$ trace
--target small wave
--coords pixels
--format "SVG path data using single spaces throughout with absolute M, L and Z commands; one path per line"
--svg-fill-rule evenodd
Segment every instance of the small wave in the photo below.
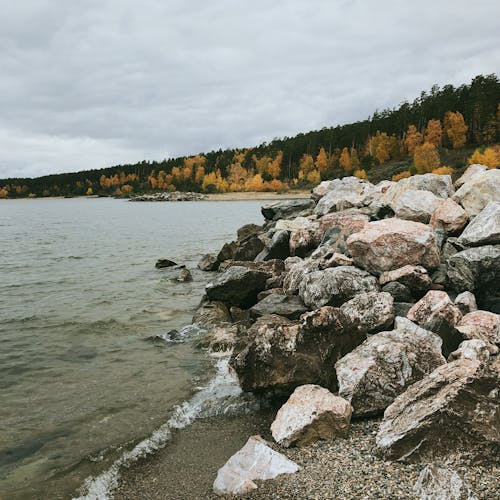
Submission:
M 195 324 L 191 324 L 184 327 L 179 331 L 174 329 L 169 331 L 165 333 L 162 333 L 147 337 L 143 340 L 150 342 L 160 341 L 168 343 L 184 343 L 192 340 L 197 337 L 201 334 L 206 333 L 207 330 L 200 326 Z
M 162 448 L 169 440 L 173 429 L 182 429 L 191 424 L 196 418 L 213 416 L 223 414 L 234 414 L 239 407 L 245 413 L 258 408 L 258 401 L 247 395 L 243 396 L 236 377 L 229 369 L 229 357 L 216 360 L 217 373 L 207 386 L 198 391 L 191 399 L 175 407 L 173 414 L 169 420 L 153 432 L 151 436 L 140 442 L 131 450 L 125 453 L 112 464 L 110 468 L 96 477 L 90 477 L 85 480 L 81 490 L 81 496 L 72 500 L 104 500 L 112 498 L 112 492 L 118 485 L 121 467 L 131 463 Z

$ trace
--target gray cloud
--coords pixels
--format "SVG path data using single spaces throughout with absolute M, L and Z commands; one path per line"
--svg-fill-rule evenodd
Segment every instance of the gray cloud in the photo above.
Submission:
M 61 0 L 25 0 L 4 6 L 0 27 L 0 177 L 27 176 L 100 167 L 146 159 L 157 159 L 218 148 L 253 145 L 274 138 L 365 118 L 376 109 L 395 106 L 406 98 L 412 99 L 433 84 L 462 84 L 480 73 L 500 72 L 500 7 L 497 1 L 423 0 L 414 4 L 396 0 L 361 1 L 309 0 L 254 1 L 220 0 L 142 0 L 82 0 L 78 3 Z

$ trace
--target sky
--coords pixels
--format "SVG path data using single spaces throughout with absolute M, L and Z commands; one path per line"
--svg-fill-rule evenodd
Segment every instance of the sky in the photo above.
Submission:
M 24 0 L 20 1 L 0 0 L 0 178 L 37 176 L 194 154 L 221 148 L 254 146 L 271 139 L 364 119 L 376 110 L 399 105 L 405 99 L 412 100 L 435 83 L 440 85 L 469 83 L 476 74 L 500 73 L 500 2 L 496 0 L 421 0 L 415 3 L 402 0 L 133 0 Z

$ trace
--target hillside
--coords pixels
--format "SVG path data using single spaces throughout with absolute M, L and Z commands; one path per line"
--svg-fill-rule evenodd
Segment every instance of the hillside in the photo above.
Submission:
M 170 190 L 211 192 L 264 191 L 281 191 L 290 189 L 311 187 L 322 180 L 351 175 L 367 178 L 375 182 L 391 178 L 396 174 L 407 176 L 418 172 L 462 170 L 476 150 L 474 161 L 479 161 L 493 168 L 500 165 L 500 91 L 500 81 L 496 75 L 479 75 L 469 83 L 456 87 L 447 84 L 441 88 L 436 85 L 410 102 L 405 101 L 396 108 L 375 112 L 366 120 L 273 140 L 255 147 L 222 150 L 159 161 L 150 161 L 71 173 L 50 175 L 33 179 L 20 178 L 0 179 L 0 198 L 54 196 L 77 196 L 82 195 L 123 196 L 153 191 Z

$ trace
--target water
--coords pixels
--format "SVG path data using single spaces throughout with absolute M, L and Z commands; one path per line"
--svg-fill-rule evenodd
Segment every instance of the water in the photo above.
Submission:
M 45 498 L 69 498 L 87 477 L 103 471 L 175 415 L 174 405 L 194 397 L 196 385 L 205 381 L 210 367 L 204 355 L 189 342 L 177 343 L 161 341 L 168 331 L 189 324 L 209 274 L 196 270 L 195 265 L 203 253 L 218 250 L 224 241 L 234 238 L 236 229 L 245 223 L 261 221 L 260 202 L 129 203 L 110 199 L 6 200 L 0 204 L 0 499 Z M 193 272 L 194 282 L 180 283 L 172 280 L 171 271 L 154 269 L 155 259 L 165 257 L 187 265 Z

